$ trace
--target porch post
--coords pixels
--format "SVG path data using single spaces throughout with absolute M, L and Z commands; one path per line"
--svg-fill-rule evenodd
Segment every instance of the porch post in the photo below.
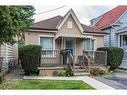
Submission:
M 120 42 L 121 38 L 120 40 L 120 35 L 118 33 L 118 47 L 120 47 Z

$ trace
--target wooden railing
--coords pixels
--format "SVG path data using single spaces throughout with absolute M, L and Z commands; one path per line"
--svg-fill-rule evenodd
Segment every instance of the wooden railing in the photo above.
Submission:
M 60 51 L 61 50 L 42 50 L 42 55 L 41 62 L 41 66 L 60 66 L 61 64 Z
M 74 65 L 75 67 L 74 58 L 72 55 L 70 50 L 67 50 L 67 56 L 69 60 L 68 59 L 68 64 L 74 76 L 74 70 L 75 72 L 74 68 L 75 69 Z
M 87 71 L 88 73 L 90 69 L 90 58 L 88 58 L 88 57 L 85 53 L 85 51 L 83 51 L 83 66 Z

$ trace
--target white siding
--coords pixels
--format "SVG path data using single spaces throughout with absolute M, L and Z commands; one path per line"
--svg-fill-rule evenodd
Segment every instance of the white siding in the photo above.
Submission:
M 16 44 L 12 45 L 14 46 L 5 44 L 3 45 L 1 45 L 0 54 L 0 56 L 4 58 L 3 63 L 5 64 L 1 65 L 5 68 L 8 68 L 8 63 L 11 62 L 14 64 L 16 64 L 18 59 L 18 45 Z

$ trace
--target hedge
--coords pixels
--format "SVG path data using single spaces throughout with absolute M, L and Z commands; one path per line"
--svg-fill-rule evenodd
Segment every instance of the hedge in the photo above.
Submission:
M 25 75 L 29 75 L 38 74 L 38 72 L 39 72 L 37 67 L 40 66 L 41 62 L 41 46 L 37 45 L 26 45 L 28 46 L 24 46 L 20 48 L 19 49 L 19 59 L 21 62 L 22 68 L 24 69 L 25 73 Z
M 122 62 L 123 57 L 124 53 L 123 49 L 121 48 L 111 46 L 109 47 L 103 47 L 97 48 L 97 51 L 107 51 L 107 65 L 111 67 L 108 69 L 113 70 L 117 68 L 118 68 L 118 65 L 119 67 Z

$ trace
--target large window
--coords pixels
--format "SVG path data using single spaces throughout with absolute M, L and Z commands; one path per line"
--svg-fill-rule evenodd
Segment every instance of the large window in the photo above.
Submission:
M 90 39 L 85 39 L 84 45 L 85 51 L 93 51 L 94 49 L 94 40 Z
M 52 50 L 53 48 L 53 38 L 51 37 L 41 37 L 40 40 L 40 44 L 42 48 L 42 49 L 47 50 Z
M 94 54 L 94 40 L 92 39 L 85 39 L 84 46 L 85 54 L 88 56 L 92 56 L 93 58 Z
M 53 37 L 40 37 L 40 44 L 42 48 L 42 55 L 47 55 L 45 56 L 49 55 L 52 55 L 53 51 Z

